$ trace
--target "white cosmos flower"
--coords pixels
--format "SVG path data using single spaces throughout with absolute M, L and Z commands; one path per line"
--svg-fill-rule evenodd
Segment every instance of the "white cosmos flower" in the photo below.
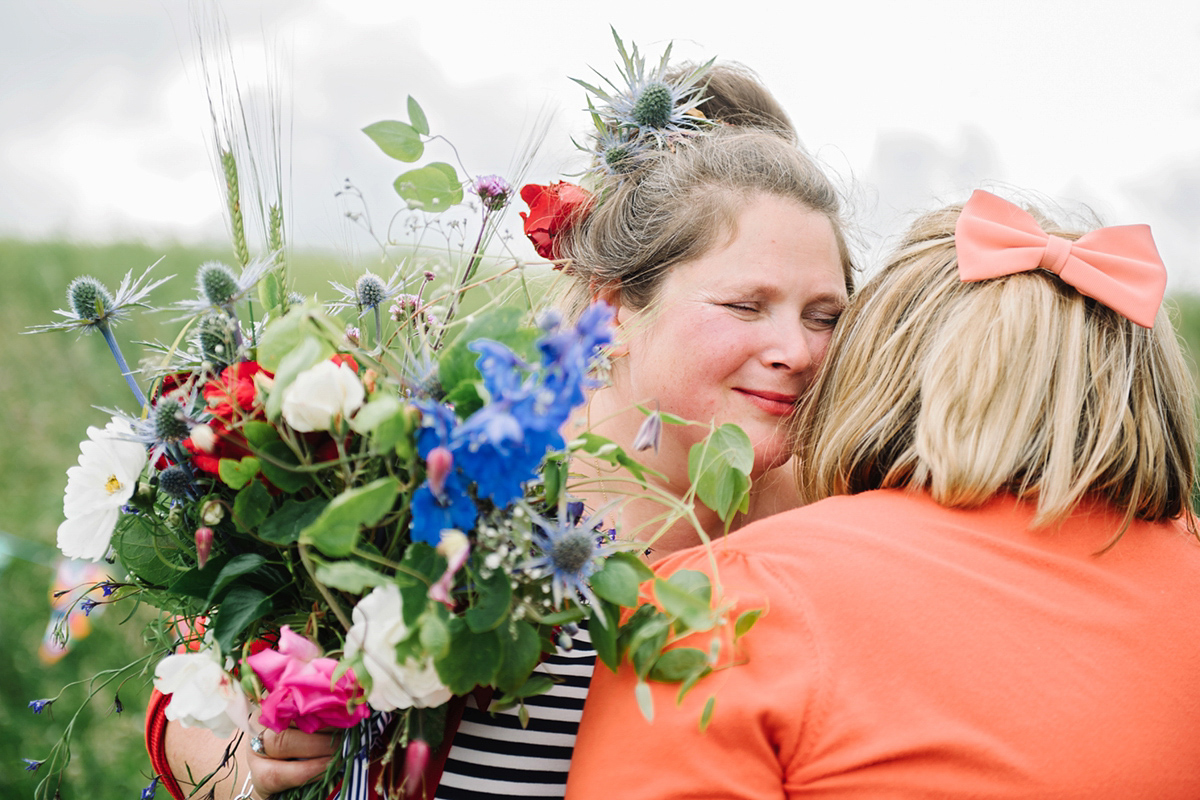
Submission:
M 64 497 L 64 521 L 58 528 L 56 544 L 66 557 L 98 561 L 106 556 L 121 508 L 133 495 L 137 481 L 147 463 L 146 449 L 142 444 L 128 439 L 132 434 L 129 423 L 115 416 L 104 429 L 88 427 L 88 439 L 81 443 L 78 465 L 67 470 L 68 481 Z
M 175 654 L 165 657 L 155 668 L 154 686 L 161 692 L 172 696 L 164 715 L 169 720 L 177 720 L 184 726 L 197 726 L 209 729 L 219 738 L 227 738 L 237 729 L 249 731 L 249 703 L 239 684 L 220 664 L 215 650 L 208 649 L 199 652 Z
M 361 652 L 365 668 L 371 678 L 372 686 L 367 699 L 373 709 L 384 711 L 413 707 L 436 707 L 448 701 L 452 694 L 439 679 L 431 657 L 420 661 L 410 658 L 401 665 L 396 659 L 396 645 L 408 635 L 402 614 L 402 599 L 397 585 L 391 584 L 375 589 L 358 603 L 353 611 L 353 625 L 347 633 L 345 651 L 346 659 L 353 659 Z
M 365 401 L 365 393 L 362 383 L 353 369 L 345 364 L 339 365 L 327 360 L 299 374 L 294 381 L 285 389 L 282 404 L 282 415 L 290 427 L 299 432 L 324 431 L 329 430 L 336 415 L 348 420 Z

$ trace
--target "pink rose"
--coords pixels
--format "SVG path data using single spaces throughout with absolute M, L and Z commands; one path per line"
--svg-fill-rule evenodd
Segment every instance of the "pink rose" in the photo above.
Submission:
M 261 680 L 268 693 L 262 704 L 260 722 L 269 729 L 279 732 L 294 724 L 301 731 L 311 733 L 323 728 L 348 728 L 369 716 L 369 709 L 363 698 L 363 691 L 352 671 L 348 671 L 334 684 L 332 677 L 338 665 L 335 659 L 318 657 L 320 652 L 317 644 L 292 632 L 287 625 L 281 629 L 278 650 L 266 649 L 245 659 Z

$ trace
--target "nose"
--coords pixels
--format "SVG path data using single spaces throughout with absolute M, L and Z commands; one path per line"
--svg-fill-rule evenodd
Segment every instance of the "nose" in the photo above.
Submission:
M 795 324 L 774 326 L 772 339 L 762 350 L 762 362 L 772 369 L 796 373 L 804 372 L 814 367 L 819 360 L 820 354 L 819 342 L 815 340 L 814 333 L 801 324 Z

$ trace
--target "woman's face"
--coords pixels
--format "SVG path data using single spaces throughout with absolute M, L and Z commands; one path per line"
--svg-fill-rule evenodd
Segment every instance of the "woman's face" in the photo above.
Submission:
M 756 475 L 786 462 L 790 456 L 787 433 L 782 423 L 809 387 L 828 346 L 835 322 L 848 300 L 836 239 L 829 218 L 788 199 L 762 194 L 753 197 L 737 216 L 735 239 L 694 260 L 673 267 L 664 279 L 656 302 L 644 312 L 617 309 L 627 356 L 617 361 L 613 387 L 630 403 L 646 403 L 690 420 L 739 424 L 754 443 Z M 687 449 L 706 435 L 698 426 L 666 426 L 659 458 L 647 459 L 671 476 L 686 468 Z

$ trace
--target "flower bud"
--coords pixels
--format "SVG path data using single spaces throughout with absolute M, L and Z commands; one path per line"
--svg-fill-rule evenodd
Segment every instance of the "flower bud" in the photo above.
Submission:
M 217 525 L 223 520 L 225 513 L 222 503 L 216 499 L 209 499 L 201 508 L 200 515 L 203 522 L 207 525 Z
M 379 374 L 375 369 L 367 368 L 361 377 L 361 381 L 368 395 L 374 394 L 378 386 Z
M 426 457 L 426 472 L 430 487 L 434 495 L 440 499 L 443 495 L 446 481 L 453 467 L 454 461 L 452 452 L 444 447 L 434 447 Z
M 213 261 L 203 264 L 197 272 L 197 284 L 200 292 L 207 301 L 214 306 L 225 306 L 234 300 L 238 289 L 237 278 L 231 268 L 222 263 Z
M 203 569 L 207 562 L 211 551 L 214 534 L 212 528 L 204 526 L 197 529 L 194 534 L 197 556 L 197 565 L 198 569 Z
M 207 424 L 199 424 L 191 428 L 190 438 L 193 444 L 196 448 L 205 453 L 211 453 L 215 447 L 217 437 L 215 431 Z
M 633 444 L 635 451 L 644 451 L 651 448 L 657 453 L 661 444 L 663 424 L 660 412 L 656 410 L 650 413 L 642 423 L 635 437 Z
M 430 756 L 430 747 L 426 741 L 419 739 L 411 739 L 406 749 L 404 781 L 404 794 L 406 798 L 416 797 L 421 792 L 424 781 L 424 772 L 429 762 Z
M 111 312 L 115 304 L 114 299 L 105 286 L 96 279 L 89 276 L 82 276 L 74 279 L 70 284 L 67 291 L 68 300 L 73 311 L 79 318 L 94 321 L 104 318 Z

